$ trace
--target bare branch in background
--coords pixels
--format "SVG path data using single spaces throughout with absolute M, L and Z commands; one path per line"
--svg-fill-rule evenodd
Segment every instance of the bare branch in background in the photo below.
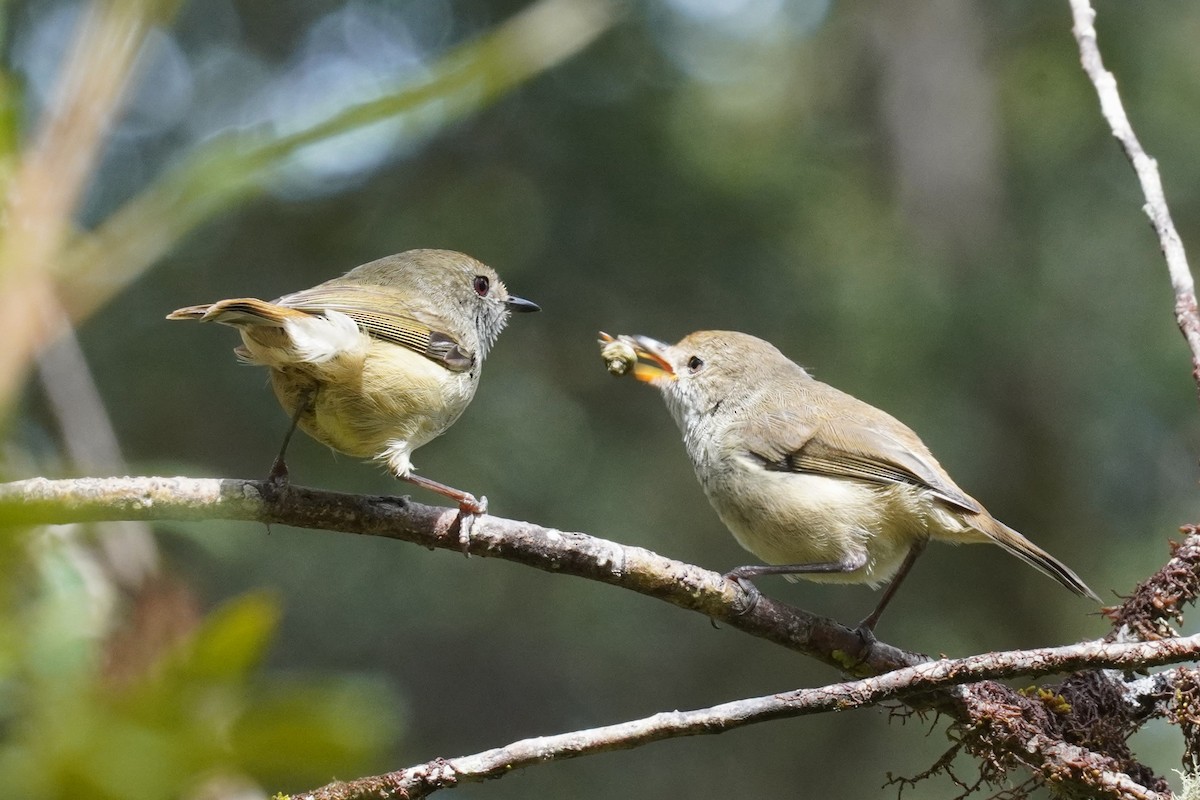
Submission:
M 56 309 L 51 275 L 64 241 L 69 237 L 77 204 L 90 179 L 129 82 L 135 60 L 150 27 L 173 14 L 178 0 L 98 0 L 83 13 L 59 83 L 31 145 L 21 156 L 14 175 L 7 186 L 0 257 L 0 319 L 5 319 L 5 346 L 0 349 L 0 414 L 12 400 L 23 381 L 33 356 L 55 336 Z
M 1175 312 L 1177 323 L 1187 342 L 1192 354 L 1193 376 L 1200 391 L 1200 312 L 1197 307 L 1194 283 L 1182 242 L 1171 218 L 1156 160 L 1146 153 L 1137 137 L 1127 116 L 1118 91 L 1115 77 L 1104 66 L 1098 45 L 1094 22 L 1096 14 L 1089 0 L 1070 0 L 1074 23 L 1073 33 L 1078 43 L 1083 68 L 1097 91 L 1102 112 L 1116 138 L 1134 168 L 1146 200 L 1145 211 L 1153 225 L 1165 257 L 1176 299 Z
M 124 473 L 127 469 L 112 423 L 73 327 L 58 308 L 58 338 L 40 354 L 37 360 L 37 371 L 47 399 L 61 433 L 63 447 L 74 471 L 95 474 Z M 144 522 L 120 521 L 111 524 L 112 528 L 93 541 L 102 557 L 105 573 L 126 589 L 136 590 L 145 579 L 157 573 L 159 564 L 157 545 L 150 527 Z

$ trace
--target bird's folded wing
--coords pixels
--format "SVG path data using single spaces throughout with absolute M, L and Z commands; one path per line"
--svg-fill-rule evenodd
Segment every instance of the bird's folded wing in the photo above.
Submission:
M 764 440 L 764 436 L 745 437 L 751 451 L 770 470 L 809 473 L 882 484 L 904 483 L 928 489 L 944 502 L 968 512 L 978 513 L 983 509 L 947 477 L 928 450 L 913 436 L 917 446 L 854 419 L 822 420 L 806 423 L 796 419 L 779 419 L 770 425 L 754 424 L 745 427 L 770 432 L 774 442 Z
M 450 334 L 440 330 L 431 322 L 419 319 L 420 315 L 407 308 L 395 308 L 397 304 L 394 296 L 375 287 L 341 284 L 323 285 L 284 296 L 275 301 L 278 305 L 311 313 L 334 310 L 350 316 L 369 336 L 405 347 L 454 371 L 467 371 L 474 363 L 474 355 Z

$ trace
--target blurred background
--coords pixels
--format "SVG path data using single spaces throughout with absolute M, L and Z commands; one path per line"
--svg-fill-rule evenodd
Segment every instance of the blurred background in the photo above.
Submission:
M 490 356 L 476 401 L 450 432 L 415 454 L 422 474 L 489 497 L 492 513 L 617 540 L 721 571 L 749 561 L 707 505 L 657 392 L 605 373 L 595 342 L 598 329 L 674 340 L 697 328 L 735 328 L 767 338 L 822 379 L 893 413 L 920 433 L 958 483 L 1113 599 L 1162 563 L 1179 524 L 1196 521 L 1197 398 L 1164 267 L 1131 170 L 1110 136 L 1079 66 L 1067 2 L 934 0 L 652 0 L 620 6 L 599 0 L 206 0 L 202 3 L 33 1 L 4 4 L 0 171 L 7 203 L 0 252 L 0 401 L 6 406 L 2 477 L 120 474 L 265 477 L 287 424 L 261 372 L 235 363 L 233 330 L 164 322 L 172 308 L 234 296 L 274 297 L 414 246 L 460 249 L 496 267 L 512 291 L 542 304 L 542 314 L 514 319 Z M 218 522 L 27 531 L 0 546 L 0 781 L 20 798 L 254 798 L 497 746 L 510 741 L 838 680 L 831 669 L 645 597 L 499 562 L 346 535 Z M 886 777 L 921 773 L 949 746 L 943 723 L 871 711 L 785 721 L 528 770 L 455 793 L 466 798 L 895 797 Z M 916 651 L 953 655 L 1072 642 L 1107 632 L 1095 609 L 996 548 L 928 549 L 878 631 L 882 639 Z M 1098 2 L 1100 44 L 1146 149 L 1157 158 L 1185 245 L 1200 242 L 1200 167 L 1194 133 L 1200 121 L 1200 5 L 1167 0 L 1152 5 Z M 350 492 L 411 494 L 382 471 L 298 437 L 288 459 L 296 483 Z M 759 586 L 776 598 L 853 623 L 874 605 L 869 589 L 766 580 Z M 1151 727 L 1132 744 L 1163 775 L 1180 765 L 1176 731 Z M 946 797 L 958 790 L 941 777 L 906 791 L 905 798 Z

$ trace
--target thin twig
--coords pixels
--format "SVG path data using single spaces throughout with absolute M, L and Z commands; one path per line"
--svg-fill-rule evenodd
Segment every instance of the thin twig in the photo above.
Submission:
M 1175 310 L 1176 321 L 1191 351 L 1194 378 L 1200 391 L 1200 319 L 1192 276 L 1182 242 L 1171 218 L 1156 160 L 1146 153 L 1137 137 L 1127 116 L 1118 91 L 1115 76 L 1104 67 L 1098 45 L 1094 22 L 1096 14 L 1089 0 L 1070 0 L 1074 22 L 1073 33 L 1078 43 L 1083 68 L 1097 91 L 1102 112 L 1116 138 L 1135 170 L 1146 201 L 1144 208 L 1153 225 L 1165 257 L 1176 299 Z
M 628 749 L 659 740 L 696 735 L 712 735 L 764 721 L 867 707 L 888 700 L 908 698 L 935 689 L 998 678 L 1022 676 L 1032 677 L 1083 668 L 1141 668 L 1191 659 L 1200 654 L 1200 634 L 1189 638 L 1118 644 L 1097 641 L 1062 647 L 984 654 L 961 659 L 941 659 L 866 679 L 730 702 L 703 709 L 659 713 L 649 717 L 597 728 L 523 740 L 473 755 L 449 759 L 442 758 L 384 775 L 333 784 L 291 797 L 295 800 L 366 800 L 370 798 L 419 798 L 443 788 L 500 777 L 520 768 L 603 752 Z M 1133 789 L 1133 782 L 1115 774 L 1106 780 L 1146 798 L 1156 795 Z M 1071 749 L 1076 758 L 1086 751 L 1081 748 Z
M 1171 625 L 1182 623 L 1184 607 L 1195 602 L 1200 592 L 1200 529 L 1195 524 L 1181 527 L 1185 537 L 1181 542 L 1171 544 L 1171 557 L 1165 565 L 1140 583 L 1120 605 L 1104 610 L 1104 614 L 1112 621 L 1114 630 L 1108 635 L 1109 640 L 1152 639 L 1177 636 Z

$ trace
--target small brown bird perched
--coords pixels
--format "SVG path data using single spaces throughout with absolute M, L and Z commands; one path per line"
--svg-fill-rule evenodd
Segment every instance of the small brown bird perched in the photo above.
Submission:
M 614 375 L 628 373 L 659 388 L 681 432 L 698 478 L 713 507 L 741 545 L 768 563 L 737 567 L 726 576 L 741 581 L 764 574 L 793 575 L 816 581 L 872 584 L 893 578 L 875 610 L 859 626 L 869 633 L 929 538 L 954 544 L 991 542 L 1040 570 L 1076 594 L 1100 600 L 1071 569 L 990 514 L 955 484 L 915 433 L 889 414 L 815 379 L 768 342 L 743 333 L 700 330 L 671 346 L 644 336 L 602 337 L 603 355 Z
M 252 298 L 237 298 L 175 310 L 166 318 L 219 322 L 239 329 L 243 344 L 234 350 L 241 362 L 268 367 L 276 398 L 293 420 L 270 476 L 286 481 L 285 450 L 296 425 L 322 444 L 352 456 L 382 460 L 401 479 L 454 499 L 467 513 L 485 513 L 487 500 L 412 474 L 411 453 L 449 428 L 465 410 L 475 392 L 484 358 L 512 312 L 538 311 L 538 305 L 509 293 L 493 269 L 466 255 L 451 250 L 412 250 L 373 261 L 317 286 L 267 302 Z

